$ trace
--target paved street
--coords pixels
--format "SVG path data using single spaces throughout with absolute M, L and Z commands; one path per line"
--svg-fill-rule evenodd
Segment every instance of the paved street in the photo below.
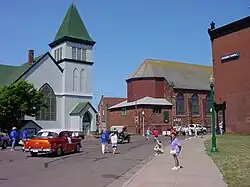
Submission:
M 76 154 L 72 154 L 57 158 L 41 156 L 39 157 L 30 157 L 29 153 L 24 153 L 20 151 L 14 151 L 6 150 L 0 151 L 0 186 L 3 187 L 34 187 L 32 186 L 40 187 L 48 185 L 53 186 L 58 186 L 65 185 L 76 186 L 82 184 L 87 187 L 102 187 L 110 185 L 115 182 L 120 185 L 119 180 L 121 184 L 127 179 L 122 179 L 126 173 L 136 166 L 140 167 L 148 161 L 145 159 L 152 155 L 153 149 L 155 142 L 152 140 L 146 141 L 144 137 L 134 136 L 130 143 L 123 144 L 118 147 L 121 154 L 114 155 L 110 153 L 103 155 L 101 153 L 99 140 L 89 140 L 83 143 L 84 147 L 83 152 Z M 161 139 L 165 145 L 169 144 L 169 138 L 165 137 L 161 137 Z

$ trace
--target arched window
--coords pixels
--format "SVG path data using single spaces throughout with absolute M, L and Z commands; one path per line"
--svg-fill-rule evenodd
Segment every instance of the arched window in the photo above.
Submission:
M 211 99 L 210 94 L 208 94 L 205 99 L 205 108 L 206 114 L 210 114 L 210 110 L 212 106 L 211 105 Z
M 184 101 L 184 95 L 180 93 L 179 93 L 176 98 L 176 115 L 184 115 L 185 114 Z
M 78 72 L 76 68 L 73 70 L 73 91 L 77 91 L 77 85 L 78 79 L 77 81 L 78 77 Z
M 199 98 L 197 94 L 194 94 L 191 99 L 192 99 L 192 115 L 199 115 Z
M 80 91 L 83 92 L 84 92 L 84 85 L 85 87 L 84 78 L 84 69 L 82 69 L 80 73 Z
M 56 121 L 56 98 L 55 94 L 53 90 L 50 86 L 50 85 L 46 83 L 40 89 L 40 90 L 43 94 L 45 99 L 46 107 L 42 107 L 41 109 L 36 116 L 36 120 L 52 121 Z

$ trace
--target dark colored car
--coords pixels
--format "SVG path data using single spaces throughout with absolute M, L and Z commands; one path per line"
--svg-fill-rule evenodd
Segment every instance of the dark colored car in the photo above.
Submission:
M 8 134 L 4 133 L 1 133 L 0 131 L 0 146 L 2 149 L 6 149 L 11 142 L 11 140 Z

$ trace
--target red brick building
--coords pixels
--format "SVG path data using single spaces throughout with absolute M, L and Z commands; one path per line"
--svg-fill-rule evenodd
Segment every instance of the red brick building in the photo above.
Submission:
M 249 16 L 242 19 L 215 29 L 215 25 L 212 21 L 211 27 L 208 31 L 211 40 L 212 46 L 213 69 L 215 81 L 215 98 L 217 102 L 225 101 L 227 106 L 226 111 L 226 128 L 228 132 L 246 133 L 250 133 L 250 16 Z
M 126 125 L 129 132 L 142 132 L 143 120 L 145 125 L 145 129 L 148 127 L 152 128 L 156 127 L 160 130 L 165 130 L 175 123 L 187 124 L 192 123 L 197 123 L 210 126 L 210 115 L 209 78 L 212 72 L 212 67 L 200 65 L 166 61 L 148 59 L 126 80 L 127 84 L 127 98 L 120 102 L 112 106 L 109 106 L 107 112 L 107 119 L 106 123 L 108 127 L 112 125 Z M 102 109 L 101 104 L 104 99 L 102 98 L 99 105 L 99 115 L 102 115 Z

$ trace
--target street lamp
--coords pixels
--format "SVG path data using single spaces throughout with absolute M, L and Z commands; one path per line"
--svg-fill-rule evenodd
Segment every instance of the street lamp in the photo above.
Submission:
M 144 117 L 145 113 L 146 112 L 142 111 L 142 118 L 143 132 L 143 136 L 145 136 L 144 122 Z
M 212 128 L 212 146 L 211 151 L 212 153 L 217 152 L 216 139 L 215 124 L 215 113 L 214 98 L 214 78 L 212 73 L 209 79 L 210 81 L 210 89 L 211 105 L 211 112 Z

